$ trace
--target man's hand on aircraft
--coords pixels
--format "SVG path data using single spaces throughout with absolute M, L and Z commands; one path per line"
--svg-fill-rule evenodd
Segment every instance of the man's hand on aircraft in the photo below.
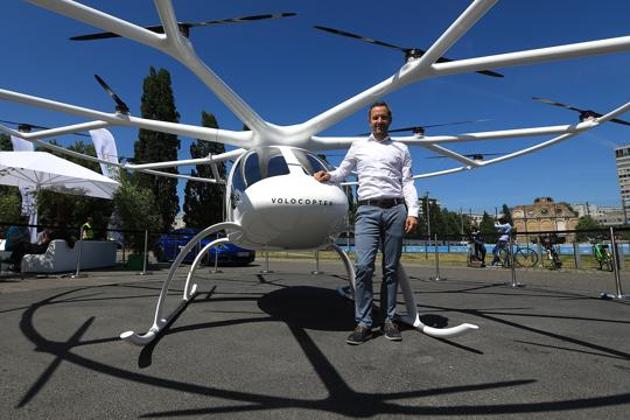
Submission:
M 325 182 L 329 181 L 331 177 L 329 173 L 325 171 L 319 171 L 314 174 L 314 178 L 318 181 L 321 182 Z

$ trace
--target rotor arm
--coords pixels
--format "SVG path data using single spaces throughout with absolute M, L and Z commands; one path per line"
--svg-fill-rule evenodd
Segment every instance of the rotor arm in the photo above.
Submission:
M 477 165 L 469 165 L 428 173 L 416 175 L 412 179 L 419 179 L 450 174 L 466 170 L 470 170 L 477 167 L 481 167 L 509 160 L 531 153 L 535 152 L 559 143 L 598 126 L 602 123 L 610 120 L 626 112 L 630 111 L 630 102 L 628 102 L 599 118 L 585 121 L 575 126 L 570 126 L 574 129 L 568 129 L 563 133 L 551 139 L 537 144 L 490 160 L 479 162 L 475 162 Z M 442 152 L 449 149 L 441 148 Z
M 194 159 L 169 161 L 153 163 L 139 164 L 127 164 L 126 168 L 133 170 L 144 169 L 153 169 L 177 167 L 181 166 L 200 165 L 216 163 L 225 161 L 237 158 L 247 151 L 240 148 L 231 151 L 215 155 L 210 155 L 206 157 Z
M 162 121 L 140 118 L 118 113 L 108 113 L 29 95 L 11 91 L 0 89 L 0 98 L 47 109 L 88 118 L 92 118 L 106 123 L 112 126 L 124 126 L 140 128 L 166 133 L 184 136 L 241 147 L 247 146 L 251 144 L 253 133 L 249 131 L 234 131 Z
M 311 119 L 301 124 L 301 129 L 309 135 L 315 134 L 328 128 L 364 107 L 384 96 L 403 87 L 412 81 L 412 75 L 428 73 L 431 69 L 431 65 L 462 36 L 495 4 L 498 0 L 475 0 L 451 25 L 420 59 L 413 60 L 402 66 L 394 75 Z
M 412 62 L 408 70 L 410 72 L 420 72 L 435 63 L 454 44 L 464 35 L 496 4 L 498 0 L 475 0 L 470 5 L 449 27 L 432 45 L 420 58 Z
M 128 166 L 131 164 L 122 164 L 101 159 L 93 156 L 87 155 L 45 142 L 37 138 L 32 138 L 31 134 L 37 134 L 35 133 L 25 133 L 13 130 L 10 129 L 0 124 L 0 132 L 4 132 L 34 143 L 44 148 L 56 151 L 63 154 L 94 162 L 108 165 L 123 169 L 141 172 L 153 175 L 194 181 L 208 183 L 220 183 L 224 185 L 225 181 L 220 179 L 204 178 L 159 171 L 150 169 L 133 169 Z
M 27 0 L 32 3 L 69 17 L 97 27 L 159 50 L 179 61 L 199 78 L 238 118 L 255 132 L 264 137 L 278 137 L 280 133 L 262 119 L 254 110 L 215 74 L 196 54 L 190 42 L 180 34 L 171 0 L 155 0 L 157 10 L 165 30 L 165 34 L 159 34 L 108 14 L 81 4 L 72 0 Z
M 105 13 L 72 0 L 26 0 L 31 3 L 54 12 L 119 35 L 137 42 L 160 50 L 164 50 L 165 35 L 156 33 L 145 28 Z
M 469 158 L 465 156 L 451 150 L 438 145 L 433 144 L 429 143 L 422 143 L 421 146 L 447 157 L 449 157 L 471 167 L 476 167 L 481 166 L 480 162 Z
M 622 36 L 613 38 L 541 48 L 473 58 L 456 60 L 446 63 L 439 63 L 433 64 L 431 77 L 473 72 L 489 68 L 495 68 L 534 64 L 546 62 L 619 52 L 624 52 L 630 50 L 630 36 Z M 413 81 L 418 81 L 427 77 L 423 74 L 418 74 Z

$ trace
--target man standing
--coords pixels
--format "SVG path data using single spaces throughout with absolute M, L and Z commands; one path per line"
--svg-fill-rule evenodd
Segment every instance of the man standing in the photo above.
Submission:
M 500 235 L 495 246 L 492 251 L 494 256 L 491 266 L 497 266 L 500 262 L 500 258 L 499 253 L 501 249 L 507 248 L 511 233 L 512 227 L 505 218 L 500 218 L 498 222 L 495 222 L 494 227 L 498 231 Z
M 401 341 L 402 337 L 397 326 L 393 321 L 396 311 L 396 298 L 398 283 L 398 267 L 402 249 L 402 243 L 405 232 L 409 232 L 417 226 L 418 200 L 412 177 L 412 162 L 407 146 L 401 143 L 393 142 L 388 135 L 388 130 L 392 120 L 391 110 L 385 102 L 377 102 L 371 106 L 368 113 L 371 135 L 366 139 L 362 139 L 353 143 L 344 159 L 336 170 L 330 172 L 320 171 L 314 174 L 315 179 L 321 182 L 341 182 L 356 168 L 359 184 L 358 191 L 359 207 L 356 214 L 355 235 L 357 258 L 356 267 L 355 314 L 356 327 L 346 340 L 348 344 L 356 345 L 365 342 L 371 337 L 373 296 L 372 278 L 376 254 L 381 243 L 383 250 L 383 283 L 381 289 L 381 306 L 384 313 L 384 320 L 382 328 L 385 337 L 393 341 Z

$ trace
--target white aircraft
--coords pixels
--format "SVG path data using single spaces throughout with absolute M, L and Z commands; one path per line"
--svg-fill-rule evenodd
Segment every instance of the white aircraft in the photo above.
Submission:
M 446 60 L 441 56 L 470 29 L 499 0 L 474 0 L 424 54 L 415 50 L 407 56 L 407 61 L 389 77 L 318 115 L 298 124 L 279 126 L 263 119 L 198 57 L 187 36 L 190 24 L 178 22 L 171 0 L 154 0 L 162 25 L 147 29 L 71 0 L 28 0 L 32 3 L 107 31 L 154 48 L 178 60 L 201 80 L 251 131 L 232 131 L 140 118 L 130 115 L 126 107 L 118 106 L 115 113 L 104 112 L 7 90 L 0 90 L 0 98 L 21 103 L 85 117 L 88 122 L 29 133 L 22 133 L 0 125 L 0 131 L 67 153 L 73 152 L 44 143 L 41 139 L 64 134 L 111 126 L 126 126 L 158 131 L 236 146 L 235 150 L 206 158 L 121 166 L 126 169 L 201 181 L 226 183 L 226 220 L 202 231 L 183 248 L 171 267 L 158 299 L 152 326 L 142 335 L 129 331 L 120 334 L 122 339 L 141 345 L 152 341 L 179 309 L 165 314 L 164 303 L 174 274 L 184 257 L 203 238 L 223 230 L 228 236 L 212 242 L 201 250 L 190 267 L 180 306 L 195 296 L 198 288 L 190 280 L 204 253 L 211 247 L 228 242 L 257 250 L 300 249 L 316 250 L 331 247 L 338 252 L 347 270 L 349 282 L 354 286 L 354 272 L 349 257 L 331 240 L 340 228 L 347 211 L 347 197 L 339 186 L 322 184 L 313 179 L 312 173 L 327 166 L 314 152 L 346 148 L 359 137 L 324 137 L 316 135 L 380 98 L 411 84 L 427 79 L 467 72 L 491 72 L 487 69 L 538 63 L 591 55 L 630 51 L 630 35 L 621 37 L 458 60 Z M 568 139 L 613 119 L 630 109 L 630 102 L 605 114 L 571 125 L 546 126 L 453 135 L 425 136 L 418 134 L 392 138 L 409 145 L 423 147 L 458 161 L 461 165 L 449 169 L 416 175 L 418 179 L 475 169 L 535 152 Z M 530 147 L 485 161 L 455 152 L 444 146 L 453 143 L 542 135 L 552 135 L 551 139 Z M 478 329 L 476 325 L 466 323 L 450 328 L 438 329 L 423 325 L 407 277 L 401 269 L 400 285 L 404 296 L 407 313 L 401 316 L 402 321 L 429 335 L 443 337 L 450 337 Z M 160 168 L 206 164 L 215 169 L 215 179 L 202 179 L 159 172 Z M 216 163 L 235 159 L 227 180 L 219 179 Z M 97 159 L 81 155 L 85 159 Z

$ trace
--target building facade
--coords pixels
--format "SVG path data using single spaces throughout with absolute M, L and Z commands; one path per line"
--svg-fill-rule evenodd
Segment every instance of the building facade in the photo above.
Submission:
M 624 213 L 622 207 L 601 206 L 594 204 L 592 204 L 588 203 L 571 203 L 572 209 L 576 211 L 579 217 L 588 216 L 604 226 L 619 226 L 624 224 Z
M 525 205 L 518 205 L 512 208 L 512 217 L 514 224 L 514 228 L 520 233 L 555 232 L 559 231 L 574 230 L 577 225 L 579 218 L 577 213 L 565 202 L 556 202 L 550 197 L 541 197 L 535 199 L 533 204 Z
M 618 180 L 620 189 L 622 209 L 624 217 L 624 223 L 628 223 L 628 217 L 630 214 L 630 145 L 622 146 L 615 149 L 615 159 L 616 163 Z

